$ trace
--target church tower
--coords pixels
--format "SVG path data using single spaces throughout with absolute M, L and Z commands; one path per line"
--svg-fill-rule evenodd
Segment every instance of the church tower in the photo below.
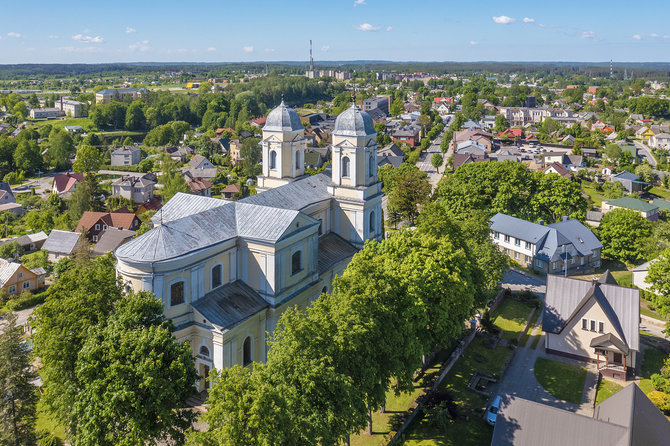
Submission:
M 305 147 L 304 128 L 296 111 L 286 105 L 282 99 L 281 104 L 269 113 L 263 130 L 262 147 L 262 175 L 257 178 L 258 182 L 257 188 L 259 192 L 278 187 L 288 183 L 304 175 L 304 159 Z
M 334 231 L 357 247 L 361 248 L 365 240 L 370 239 L 382 240 L 382 210 L 381 203 L 382 199 L 381 184 L 377 179 L 377 151 L 376 134 L 373 121 L 369 114 L 363 111 L 355 104 L 337 117 L 333 133 L 332 156 L 332 184 L 329 189 L 338 204 L 338 213 L 333 220 Z

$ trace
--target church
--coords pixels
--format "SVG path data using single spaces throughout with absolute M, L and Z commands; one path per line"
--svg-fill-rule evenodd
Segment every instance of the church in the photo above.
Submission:
M 175 324 L 177 339 L 190 342 L 199 376 L 206 377 L 210 370 L 265 361 L 267 356 L 266 332 L 272 334 L 283 311 L 292 306 L 306 307 L 323 293 L 331 289 L 333 278 L 343 271 L 353 256 L 368 239 L 382 240 L 382 185 L 377 179 L 377 143 L 372 117 L 354 104 L 337 117 L 333 133 L 331 171 L 311 176 L 305 175 L 304 158 L 306 146 L 303 126 L 297 113 L 283 102 L 269 113 L 263 130 L 262 145 L 262 175 L 257 178 L 257 194 L 235 202 L 179 193 L 151 218 L 154 228 L 115 250 L 117 274 L 128 289 L 151 291 L 162 301 L 165 316 Z M 207 383 L 203 378 L 198 384 L 200 390 L 206 390 Z

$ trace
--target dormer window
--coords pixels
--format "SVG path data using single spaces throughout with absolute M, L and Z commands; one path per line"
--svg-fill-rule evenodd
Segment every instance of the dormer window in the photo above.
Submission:
M 292 256 L 291 263 L 292 267 L 291 269 L 292 273 L 291 274 L 293 275 L 297 273 L 302 269 L 301 262 L 301 251 L 296 251 Z

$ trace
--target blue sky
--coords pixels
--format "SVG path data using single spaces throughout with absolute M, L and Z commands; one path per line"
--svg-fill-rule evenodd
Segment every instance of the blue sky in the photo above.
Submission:
M 507 61 L 607 61 L 634 62 L 670 60 L 670 1 L 650 0 L 636 4 L 619 0 L 604 2 L 566 0 L 562 2 L 481 0 L 468 1 L 432 0 L 399 1 L 393 0 L 329 0 L 313 1 L 279 0 L 229 1 L 118 0 L 109 2 L 72 0 L 34 0 L 28 3 L 15 1 L 3 5 L 0 23 L 0 63 L 87 63 L 148 61 L 171 62 L 216 62 L 308 60 L 308 40 L 313 39 L 315 61 L 323 60 L 470 61 L 488 60 Z

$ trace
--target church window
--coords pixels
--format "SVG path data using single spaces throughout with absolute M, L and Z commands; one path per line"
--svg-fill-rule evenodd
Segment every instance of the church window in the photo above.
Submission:
M 345 177 L 349 177 L 350 175 L 350 161 L 349 157 L 346 156 L 342 158 L 342 176 Z
M 371 157 L 370 155 L 368 168 L 369 172 L 369 177 L 373 177 L 374 175 L 375 166 L 374 165 L 374 161 L 372 155 Z
M 211 271 L 211 285 L 212 289 L 219 287 L 222 283 L 222 267 L 220 264 L 214 266 Z
M 369 218 L 369 229 L 371 234 L 374 234 L 375 232 L 375 215 L 374 211 L 371 211 Z
M 271 150 L 270 153 L 270 169 L 276 169 L 277 157 L 277 152 L 273 150 Z
M 209 349 L 205 346 L 204 345 L 200 347 L 199 352 L 202 356 L 208 357 L 210 356 Z
M 244 340 L 243 347 L 243 366 L 245 366 L 249 365 L 252 361 L 252 352 L 251 339 L 252 338 L 248 337 Z
M 297 169 L 301 169 L 300 160 L 300 153 L 301 152 L 297 151 L 295 153 L 295 168 Z
M 292 274 L 294 274 L 298 273 L 301 269 L 301 251 L 296 251 L 292 256 Z
M 184 302 L 184 281 L 178 281 L 180 282 L 173 283 L 170 288 L 170 305 L 173 306 L 185 303 Z

